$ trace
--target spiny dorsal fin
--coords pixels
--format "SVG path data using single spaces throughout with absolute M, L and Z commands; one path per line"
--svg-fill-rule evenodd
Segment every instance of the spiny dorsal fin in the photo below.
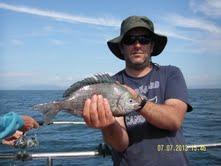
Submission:
M 83 87 L 84 86 L 93 84 L 104 83 L 114 83 L 115 81 L 109 74 L 105 73 L 103 74 L 96 74 L 91 77 L 88 77 L 82 80 L 77 82 L 72 85 L 64 92 L 63 97 L 69 97 L 72 93 L 73 92 Z

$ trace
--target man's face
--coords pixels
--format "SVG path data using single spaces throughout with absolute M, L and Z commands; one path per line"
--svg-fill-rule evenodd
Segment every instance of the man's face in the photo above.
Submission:
M 141 28 L 135 28 L 128 32 L 121 44 L 121 51 L 124 56 L 126 63 L 127 67 L 130 67 L 136 69 L 142 69 L 148 66 L 149 64 L 149 62 L 150 56 L 153 50 L 154 44 L 152 41 L 148 42 L 150 35 L 145 29 Z

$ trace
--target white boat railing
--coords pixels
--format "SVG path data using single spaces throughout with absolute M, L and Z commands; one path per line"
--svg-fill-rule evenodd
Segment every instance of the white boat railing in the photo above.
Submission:
M 106 157 L 104 156 L 110 155 L 110 150 L 106 144 L 99 144 L 97 150 L 91 151 L 70 152 L 50 152 L 36 153 L 28 152 L 25 150 L 24 149 L 19 151 L 15 153 L 0 153 L 0 160 L 22 160 L 22 161 L 38 159 L 46 159 L 47 161 L 47 166 L 52 166 L 53 164 L 53 160 L 55 159 L 64 158 L 68 158 L 91 157 L 101 156 Z
M 13 153 L 5 154 L 7 153 L 0 154 L 0 160 L 22 160 L 22 161 L 38 159 L 46 159 L 47 163 L 46 162 L 46 166 L 52 166 L 53 164 L 54 159 L 65 158 L 86 157 L 90 157 L 99 156 L 100 154 L 100 152 L 98 151 L 94 151 L 76 152 L 56 152 L 38 153 L 29 153 L 25 151 L 20 151 L 17 153 Z
M 53 121 L 47 124 L 46 124 L 42 121 L 39 121 L 37 122 L 41 125 L 40 126 L 45 125 L 84 125 L 87 124 L 83 121 Z

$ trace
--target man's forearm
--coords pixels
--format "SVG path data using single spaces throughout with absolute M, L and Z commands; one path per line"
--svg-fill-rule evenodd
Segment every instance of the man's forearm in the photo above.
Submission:
M 113 124 L 103 129 L 102 128 L 102 132 L 104 139 L 105 142 L 110 145 L 116 150 L 119 151 L 123 151 L 128 147 L 129 141 L 128 135 L 125 129 L 116 121 Z
M 10 112 L 4 115 L 5 116 L 0 117 L 0 139 L 6 138 L 6 137 L 10 136 L 16 132 L 16 130 L 20 129 L 23 125 L 24 127 L 24 122 L 22 118 L 17 113 L 13 112 Z
M 166 104 L 156 104 L 151 102 L 147 102 L 143 109 L 140 112 L 140 114 L 146 118 L 148 122 L 157 127 L 163 129 L 174 131 L 178 130 L 181 126 L 185 115 L 186 109 L 185 103 L 184 105 L 174 106 Z

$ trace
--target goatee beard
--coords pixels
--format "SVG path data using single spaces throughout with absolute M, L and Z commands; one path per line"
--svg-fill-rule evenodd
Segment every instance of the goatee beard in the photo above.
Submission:
M 137 64 L 133 63 L 132 62 L 128 60 L 127 62 L 126 60 L 126 67 L 129 68 L 136 70 L 142 70 L 149 66 L 150 66 L 151 62 L 149 58 L 147 59 L 142 63 Z

